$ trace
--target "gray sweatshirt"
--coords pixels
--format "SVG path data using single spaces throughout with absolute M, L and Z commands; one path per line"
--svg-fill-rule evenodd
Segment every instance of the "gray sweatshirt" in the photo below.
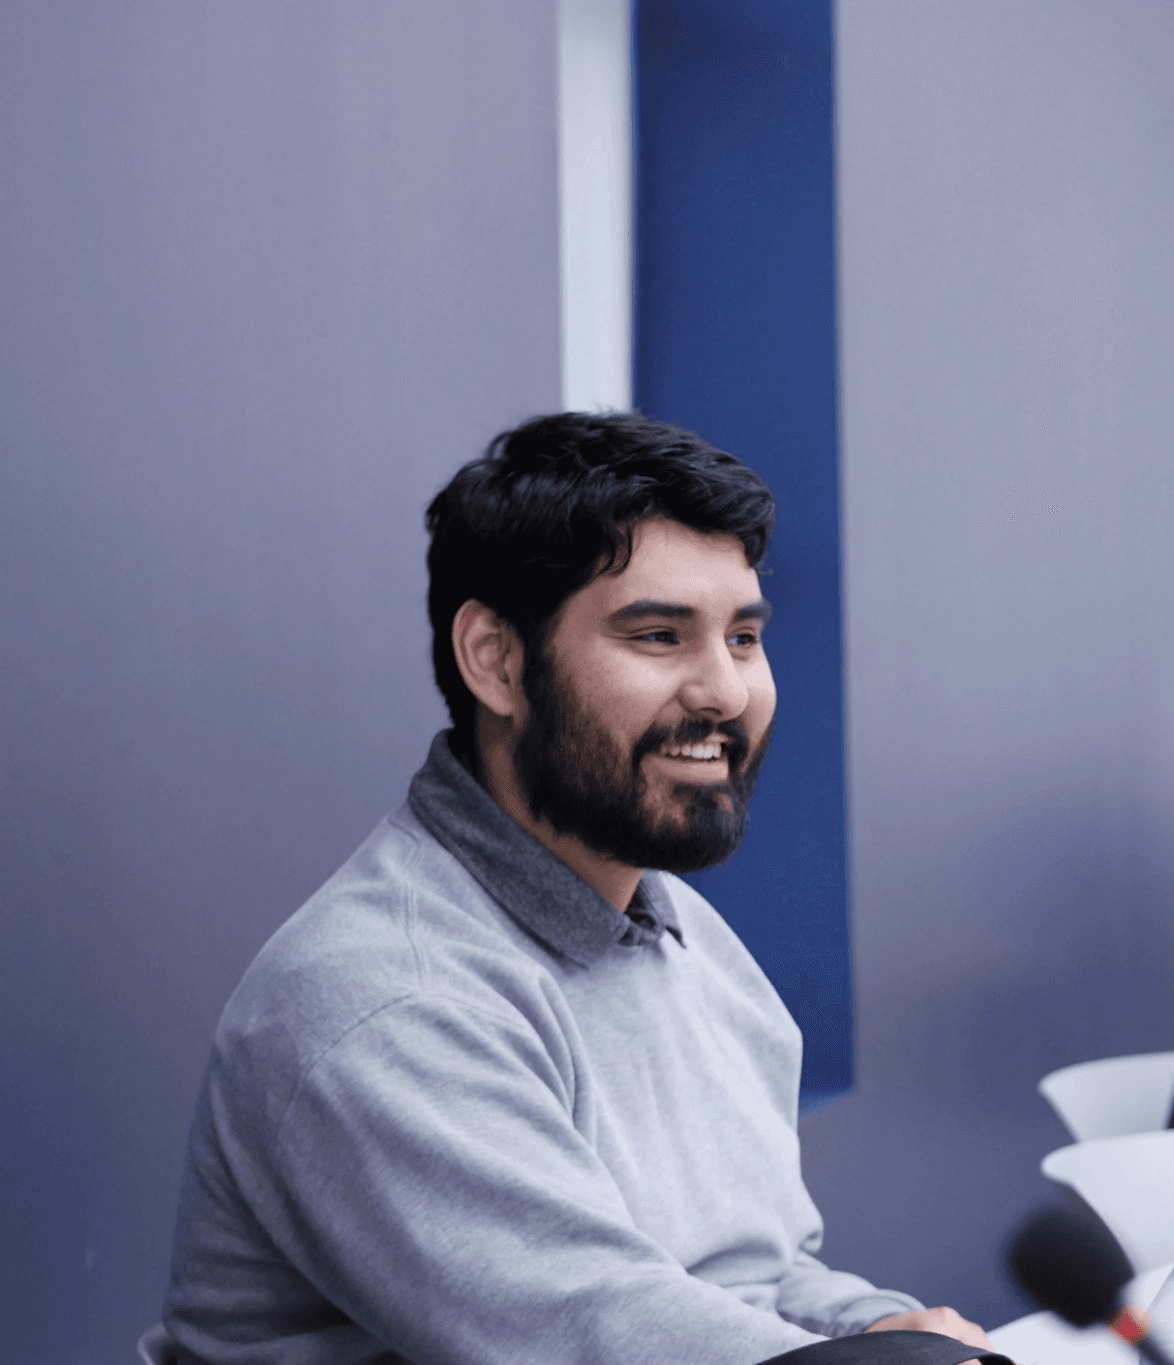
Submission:
M 224 1011 L 198 1105 L 181 1197 L 165 1322 L 189 1358 L 215 1365 L 343 1365 L 404 1359 L 416 1365 L 750 1365 L 822 1337 L 858 1332 L 882 1316 L 922 1305 L 817 1261 L 823 1225 L 801 1179 L 796 1117 L 802 1039 L 786 1008 L 742 945 L 704 898 L 671 874 L 646 873 L 625 915 L 504 814 L 453 755 L 442 732 L 412 784 L 408 801 L 262 949 Z

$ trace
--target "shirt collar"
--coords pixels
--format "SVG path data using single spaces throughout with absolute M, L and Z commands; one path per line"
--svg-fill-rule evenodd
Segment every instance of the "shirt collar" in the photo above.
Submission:
M 546 945 L 584 967 L 590 967 L 614 944 L 637 946 L 658 941 L 666 929 L 683 945 L 683 937 L 671 899 L 656 872 L 644 872 L 627 913 L 618 910 L 566 864 L 513 820 L 486 792 L 454 754 L 448 742 L 454 731 L 446 730 L 435 735 L 425 764 L 412 780 L 408 797 L 410 808 L 423 825 L 518 922 Z

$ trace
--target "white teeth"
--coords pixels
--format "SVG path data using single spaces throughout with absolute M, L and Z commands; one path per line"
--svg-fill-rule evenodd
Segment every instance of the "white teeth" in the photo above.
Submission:
M 693 746 L 685 746 L 681 748 L 668 749 L 663 751 L 664 756 L 688 758 L 699 760 L 703 759 L 710 760 L 721 757 L 721 746 L 712 744 L 698 744 Z

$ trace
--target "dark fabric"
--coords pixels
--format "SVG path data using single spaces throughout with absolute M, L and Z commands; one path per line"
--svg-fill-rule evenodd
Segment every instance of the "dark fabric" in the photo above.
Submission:
M 452 731 L 441 731 L 433 740 L 427 761 L 411 782 L 408 800 L 414 814 L 428 830 L 504 908 L 507 913 L 544 944 L 588 969 L 616 943 L 629 948 L 657 942 L 666 929 L 684 946 L 684 940 L 670 896 L 660 886 L 657 872 L 645 872 L 626 914 L 616 909 L 582 878 L 500 808 L 453 753 L 448 741 Z
M 994 1353 L 976 1354 L 975 1349 L 952 1338 L 924 1331 L 894 1331 L 857 1334 L 815 1343 L 772 1358 L 761 1365 L 962 1365 L 965 1361 L 976 1360 L 991 1365 L 1015 1365 L 1007 1357 Z M 166 1365 L 205 1365 L 197 1357 L 172 1343 L 170 1355 L 164 1357 Z M 371 1361 L 369 1365 L 396 1365 L 403 1357 L 391 1353 Z
M 902 1330 L 864 1333 L 818 1342 L 777 1356 L 761 1365 L 961 1365 L 965 1361 L 976 1360 L 994 1365 L 1014 1365 L 1007 1357 L 996 1353 L 983 1353 L 953 1338 L 931 1332 Z

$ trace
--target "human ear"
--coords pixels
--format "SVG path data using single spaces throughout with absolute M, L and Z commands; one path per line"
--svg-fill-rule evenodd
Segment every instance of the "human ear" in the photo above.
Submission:
M 515 630 L 488 607 L 474 599 L 469 599 L 456 611 L 452 626 L 452 648 L 463 680 L 475 698 L 490 711 L 503 718 L 516 716 L 520 707 L 523 647 Z

